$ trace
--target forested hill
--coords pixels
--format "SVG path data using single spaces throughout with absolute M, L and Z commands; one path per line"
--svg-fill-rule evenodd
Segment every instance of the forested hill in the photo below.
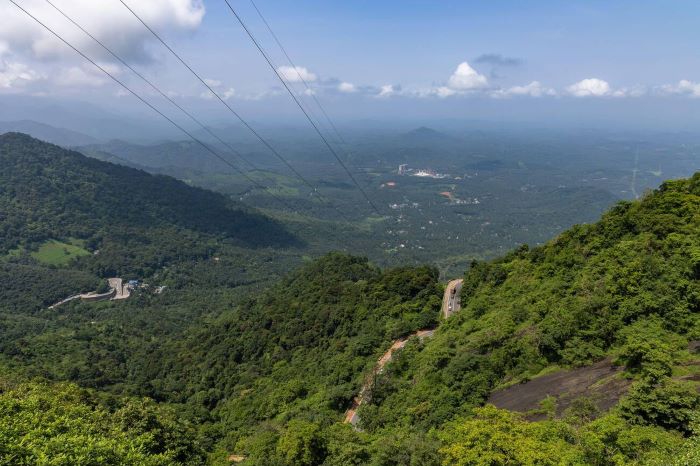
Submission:
M 371 403 L 359 411 L 365 430 L 374 434 L 393 431 L 426 432 L 439 427 L 444 464 L 700 464 L 700 357 L 698 350 L 700 335 L 700 172 L 690 179 L 670 181 L 638 201 L 620 203 L 595 224 L 575 226 L 539 248 L 523 247 L 493 262 L 474 262 L 464 277 L 462 311 L 441 325 L 432 340 L 408 346 L 377 380 Z M 479 406 L 491 401 L 497 404 L 510 397 L 509 404 L 541 422 L 524 422 L 523 415 Z
M 29 248 L 49 239 L 78 238 L 95 242 L 110 232 L 174 228 L 221 236 L 247 247 L 284 246 L 294 245 L 297 241 L 281 224 L 231 201 L 223 195 L 189 186 L 182 182 L 166 176 L 154 176 L 142 171 L 99 161 L 19 133 L 9 133 L 0 135 L 0 255 L 20 246 Z
M 139 293 L 123 302 L 68 303 L 58 312 L 32 308 L 17 290 L 3 285 L 0 296 L 0 426 L 0 463 L 14 453 L 25 462 L 69 453 L 86 465 L 107 446 L 123 455 L 101 464 L 125 464 L 128 452 L 147 458 L 129 464 L 202 464 L 205 450 L 210 464 L 229 465 L 233 460 L 255 466 L 622 465 L 700 465 L 700 173 L 687 180 L 670 181 L 638 201 L 620 203 L 595 224 L 575 226 L 539 248 L 524 246 L 493 262 L 474 262 L 465 274 L 461 310 L 446 321 L 439 318 L 441 288 L 436 270 L 428 266 L 380 270 L 365 259 L 334 253 L 310 262 L 276 284 L 268 282 L 245 299 L 230 282 L 236 271 L 257 268 L 266 250 L 225 251 L 216 262 L 209 258 L 227 237 L 241 231 L 223 223 L 202 226 L 199 214 L 184 215 L 178 205 L 141 186 L 129 177 L 159 183 L 164 179 L 88 159 L 18 134 L 2 138 L 2 183 L 3 221 L 13 219 L 23 248 L 60 228 L 65 241 L 86 232 L 68 220 L 75 214 L 89 223 L 90 206 L 101 206 L 98 218 L 112 219 L 97 183 L 126 203 L 131 193 L 145 212 L 123 206 L 130 224 L 97 224 L 98 232 L 82 239 L 100 244 L 101 254 L 73 264 L 116 267 L 128 246 L 127 266 L 159 271 L 169 282 L 165 294 Z M 26 256 L 12 252 L 0 281 L 21 277 L 34 284 L 59 269 L 37 269 Z M 13 373 L 71 382 L 95 390 L 84 396 L 71 385 L 40 385 L 23 382 L 4 390 L 3 365 Z M 376 360 L 399 338 L 437 325 L 432 338 L 413 339 L 378 373 L 372 373 Z M 161 186 L 186 191 L 218 213 L 236 211 L 225 199 L 167 179 Z M 371 382 L 370 392 L 359 410 L 359 431 L 341 421 L 365 380 Z M 165 410 L 127 399 L 124 395 L 153 397 Z M 90 281 L 81 270 L 63 278 L 70 283 Z M 265 259 L 277 268 L 284 255 L 276 249 Z M 502 402 L 504 392 L 516 401 L 509 412 Z M 164 257 L 175 257 L 181 266 L 165 266 Z M 169 250 L 167 256 L 152 253 L 155 246 Z M 2 441 L 16 447 L 6 454 Z M 73 422 L 74 413 L 83 413 L 80 423 Z M 91 202 L 82 206 L 82 189 Z M 92 166 L 98 178 L 86 177 Z M 166 455 L 148 463 L 149 456 Z

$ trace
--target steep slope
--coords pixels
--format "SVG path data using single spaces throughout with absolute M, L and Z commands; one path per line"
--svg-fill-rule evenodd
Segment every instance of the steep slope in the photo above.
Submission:
M 608 438 L 610 451 L 620 447 L 620 430 L 606 431 L 614 423 L 640 437 L 644 428 L 657 447 L 639 446 L 617 456 L 617 461 L 630 462 L 661 452 L 654 448 L 671 448 L 696 429 L 694 414 L 699 408 L 700 359 L 689 342 L 700 338 L 700 173 L 690 179 L 667 182 L 639 202 L 621 202 L 596 224 L 574 227 L 543 246 L 531 250 L 525 247 L 491 263 L 473 263 L 465 277 L 461 313 L 446 321 L 429 341 L 408 347 L 386 369 L 375 385 L 372 402 L 360 410 L 364 428 L 374 433 L 399 428 L 424 430 L 445 425 L 446 450 L 451 464 L 475 464 L 464 459 L 496 455 L 483 440 L 464 443 L 468 435 L 499 435 L 523 420 L 516 415 L 473 409 L 485 403 L 493 390 L 553 372 L 559 368 L 588 366 L 609 356 L 621 368 L 600 379 L 600 388 L 618 387 L 617 399 L 630 389 L 608 415 L 604 413 L 617 398 L 595 396 L 595 390 L 577 399 L 561 399 L 570 409 L 558 411 L 557 384 L 544 389 L 535 383 L 532 390 L 541 390 L 541 416 L 575 416 L 576 426 L 557 420 L 561 436 L 552 434 L 561 445 L 546 454 L 568 451 L 573 456 L 564 463 L 612 464 L 615 460 L 608 451 L 595 453 L 574 445 L 589 428 Z M 552 428 L 546 423 L 512 441 L 524 443 L 547 434 L 536 430 Z M 524 461 L 513 445 L 493 447 L 510 449 L 511 461 Z M 455 424 L 445 424 L 459 416 L 468 416 Z M 554 444 L 542 443 L 542 452 Z M 526 384 L 520 392 L 529 396 Z M 575 383 L 576 370 L 568 383 Z M 582 459 L 591 454 L 596 461 Z M 600 421 L 589 421 L 604 414 Z
M 232 244 L 250 248 L 295 246 L 299 242 L 277 222 L 231 201 L 223 195 L 192 187 L 167 176 L 154 176 L 142 171 L 99 161 L 17 133 L 7 133 L 0 138 L 0 255 L 17 248 L 33 251 L 51 238 L 68 242 L 72 239 L 80 240 L 90 250 L 101 250 L 101 257 L 93 259 L 107 265 L 110 261 L 102 259 L 106 253 L 115 261 L 112 268 L 126 262 L 123 257 L 134 255 L 130 248 L 142 249 L 150 245 L 157 245 L 158 251 L 150 251 L 151 260 L 163 262 L 163 256 L 171 257 L 181 253 L 186 257 L 203 252 L 207 238 L 218 238 Z

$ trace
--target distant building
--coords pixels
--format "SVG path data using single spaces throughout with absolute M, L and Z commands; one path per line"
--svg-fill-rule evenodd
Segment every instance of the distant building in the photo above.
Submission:
M 404 175 L 407 173 L 408 169 L 408 165 L 406 164 L 400 164 L 398 170 L 398 175 Z
M 129 280 L 128 283 L 128 287 L 133 289 L 139 286 L 139 281 L 137 280 Z
M 415 171 L 412 175 L 412 176 L 419 177 L 424 177 L 428 178 L 441 179 L 446 178 L 449 176 L 444 174 L 438 173 L 432 170 L 426 169 L 421 169 L 417 171 Z

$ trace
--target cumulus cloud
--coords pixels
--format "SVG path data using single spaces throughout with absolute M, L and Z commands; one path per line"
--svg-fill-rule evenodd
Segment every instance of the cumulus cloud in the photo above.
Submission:
M 459 64 L 457 68 L 448 81 L 448 88 L 459 91 L 468 91 L 482 89 L 488 87 L 488 81 L 486 77 L 480 74 L 465 61 Z
M 613 92 L 608 82 L 597 78 L 587 78 L 589 79 L 584 79 L 567 87 L 566 89 L 568 93 L 576 97 L 599 97 L 611 95 Z
M 314 73 L 310 72 L 307 68 L 299 66 L 294 67 L 288 66 L 280 66 L 277 70 L 284 79 L 289 82 L 297 82 L 306 81 L 307 83 L 316 81 L 317 77 Z
M 558 93 L 553 89 L 545 86 L 538 81 L 532 81 L 531 83 L 521 86 L 514 86 L 509 88 L 493 91 L 491 95 L 495 97 L 527 96 L 532 97 L 555 96 Z
M 518 66 L 522 64 L 524 60 L 517 58 L 511 57 L 507 57 L 500 54 L 490 53 L 482 54 L 473 61 L 479 64 L 485 64 L 493 66 Z
M 357 89 L 355 85 L 351 83 L 347 82 L 341 82 L 338 86 L 337 88 L 339 92 L 346 93 L 352 93 L 357 92 Z
M 55 4 L 118 53 L 127 59 L 134 61 L 147 62 L 154 59 L 147 46 L 153 39 L 149 32 L 117 1 L 99 2 L 92 0 L 54 0 Z M 29 54 L 34 58 L 42 60 L 60 58 L 73 53 L 66 46 L 9 2 L 1 2 L 0 7 L 0 43 L 11 44 L 11 52 Z M 196 29 L 200 24 L 205 13 L 205 9 L 202 0 L 150 0 L 146 2 L 138 2 L 131 0 L 130 5 L 147 23 L 160 32 L 178 32 Z M 21 5 L 70 42 L 91 55 L 102 60 L 111 60 L 111 57 L 88 37 L 69 23 L 44 0 L 24 0 Z

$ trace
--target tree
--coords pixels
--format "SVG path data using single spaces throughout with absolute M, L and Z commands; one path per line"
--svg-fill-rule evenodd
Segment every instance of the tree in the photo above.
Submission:
M 321 430 L 318 425 L 302 420 L 293 420 L 289 422 L 285 431 L 280 438 L 277 445 L 277 452 L 283 458 L 286 465 L 293 466 L 309 466 L 320 465 L 326 457 L 326 442 L 321 434 Z

